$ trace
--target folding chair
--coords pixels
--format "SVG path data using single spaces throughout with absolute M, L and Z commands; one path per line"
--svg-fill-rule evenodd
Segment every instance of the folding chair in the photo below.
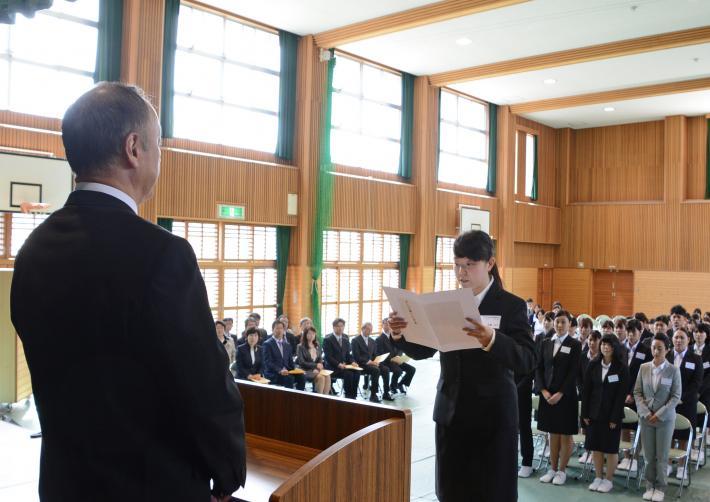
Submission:
M 637 413 L 632 409 L 628 407 L 624 407 L 624 416 L 622 420 L 622 424 L 631 425 L 635 424 L 637 426 L 634 435 L 633 440 L 629 442 L 625 441 L 620 441 L 619 452 L 619 456 L 620 458 L 627 453 L 630 453 L 631 463 L 630 467 L 633 465 L 633 461 L 636 460 L 638 465 L 637 453 L 640 436 L 640 424 Z M 626 476 L 626 488 L 628 489 L 630 484 L 631 470 L 629 467 Z M 639 470 L 637 469 L 637 476 L 639 476 Z
M 697 471 L 701 466 L 705 465 L 707 458 L 707 443 L 708 421 L 708 412 L 706 407 L 702 402 L 698 401 L 697 408 L 697 413 L 700 425 L 698 430 L 696 433 L 697 450 L 691 450 L 691 461 L 695 456 L 695 470 Z M 702 415 L 702 420 L 699 419 Z
M 549 454 L 546 458 L 545 452 L 549 446 L 549 436 L 546 432 L 540 431 L 537 427 L 537 422 L 534 418 L 532 421 L 532 433 L 534 440 L 534 445 L 536 450 L 540 442 L 542 442 L 542 448 L 538 460 L 538 464 L 535 470 L 541 470 L 544 461 L 546 466 L 549 461 Z M 539 407 L 539 395 L 532 395 L 532 407 L 533 411 L 537 411 Z M 535 446 L 536 442 L 537 446 Z

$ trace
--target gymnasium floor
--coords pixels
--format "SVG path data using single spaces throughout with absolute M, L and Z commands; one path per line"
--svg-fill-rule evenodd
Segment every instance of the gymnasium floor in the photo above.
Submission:
M 413 413 L 412 470 L 411 501 L 435 501 L 434 486 L 434 427 L 432 416 L 435 388 L 439 373 L 439 362 L 435 360 L 415 361 L 418 371 L 408 396 L 397 396 L 395 405 L 412 409 Z M 0 502 L 34 502 L 38 500 L 36 489 L 40 441 L 29 438 L 29 434 L 38 428 L 33 406 L 13 413 L 13 418 L 24 427 L 0 421 Z M 519 480 L 519 500 L 524 502 L 549 501 L 552 497 L 574 502 L 641 500 L 641 492 L 624 489 L 621 478 L 617 477 L 614 489 L 610 494 L 593 493 L 586 489 L 588 483 L 572 479 L 580 473 L 578 462 L 574 462 L 569 470 L 567 485 L 560 487 L 541 484 L 537 478 L 543 473 L 524 480 Z M 683 501 L 710 502 L 710 467 L 705 467 L 693 475 L 691 488 L 684 490 Z M 678 486 L 674 485 L 668 489 L 666 500 L 675 500 Z

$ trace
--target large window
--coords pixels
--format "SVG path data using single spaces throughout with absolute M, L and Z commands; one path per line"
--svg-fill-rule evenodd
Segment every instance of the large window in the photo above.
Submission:
M 434 291 L 443 291 L 456 289 L 459 287 L 454 268 L 454 261 L 453 246 L 455 239 L 448 237 L 437 237 L 436 244 L 436 253 L 435 280 Z
M 0 24 L 0 109 L 7 109 L 18 112 L 44 116 L 61 118 L 69 105 L 94 85 L 93 75 L 96 61 L 98 33 L 99 0 L 78 0 L 74 2 L 55 1 L 51 9 L 38 11 L 34 18 L 29 19 L 22 15 L 17 15 L 15 25 Z
M 516 131 L 515 152 L 515 194 L 524 193 L 526 197 L 531 198 L 532 194 L 535 158 L 537 154 L 535 143 L 535 135 L 524 131 Z M 525 184 L 520 186 L 520 179 Z
M 20 213 L 4 213 L 0 212 L 0 260 L 11 260 L 15 258 L 28 237 L 49 215 L 43 214 L 32 213 L 28 214 Z
M 258 312 L 262 318 L 262 326 L 269 331 L 276 314 L 276 228 L 221 223 L 173 221 L 173 233 L 187 239 L 195 252 L 205 283 L 212 312 L 215 318 L 232 317 L 235 323 L 235 332 L 240 333 L 250 312 Z
M 450 183 L 476 188 L 486 189 L 488 170 L 488 135 L 487 106 L 475 100 L 441 89 L 439 136 L 440 140 L 439 149 L 438 181 Z
M 174 87 L 174 136 L 184 138 L 269 152 L 274 152 L 276 148 L 278 128 L 280 53 L 278 34 L 182 3 L 179 14 Z
M 333 320 L 338 317 L 345 319 L 347 334 L 358 334 L 361 324 L 368 321 L 372 323 L 375 330 L 381 329 L 381 320 L 389 314 L 389 304 L 382 290 L 383 287 L 399 287 L 399 236 L 391 234 L 368 233 L 341 231 L 324 231 L 324 268 L 322 274 L 322 328 L 325 334 L 331 331 Z
M 331 158 L 334 163 L 392 173 L 398 172 L 400 154 L 402 81 L 401 75 L 339 55 L 334 68 L 331 143 Z

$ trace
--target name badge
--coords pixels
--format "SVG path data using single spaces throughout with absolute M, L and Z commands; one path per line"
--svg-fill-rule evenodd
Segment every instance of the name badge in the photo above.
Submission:
M 615 383 L 619 381 L 619 376 L 615 374 L 613 375 L 608 375 L 607 378 L 609 383 Z
M 572 349 L 568 346 L 561 346 L 559 350 L 559 352 L 563 353 L 564 354 L 569 354 L 571 350 Z
M 662 378 L 661 381 L 661 385 L 672 385 L 672 378 Z
M 499 329 L 501 321 L 501 316 L 489 315 L 481 315 L 481 320 L 484 325 L 493 329 Z
M 641 352 L 637 352 L 635 355 L 636 358 L 641 360 L 645 360 L 645 354 Z
M 686 368 L 692 370 L 696 369 L 695 368 L 695 364 L 690 362 L 686 362 L 685 365 Z
M 710 368 L 710 362 L 704 362 L 703 367 L 705 369 L 706 369 Z

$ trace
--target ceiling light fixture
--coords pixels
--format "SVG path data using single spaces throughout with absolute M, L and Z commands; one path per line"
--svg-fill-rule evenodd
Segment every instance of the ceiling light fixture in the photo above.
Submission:
M 551 85 L 556 84 L 556 79 L 552 78 L 546 78 L 548 79 L 544 79 L 543 82 L 544 84 Z
M 472 40 L 470 38 L 466 37 L 462 37 L 456 40 L 456 44 L 460 46 L 466 46 L 471 44 L 472 42 Z
M 603 110 L 606 112 L 611 112 L 615 111 L 615 108 L 611 106 L 607 106 L 606 108 L 605 106 Z

